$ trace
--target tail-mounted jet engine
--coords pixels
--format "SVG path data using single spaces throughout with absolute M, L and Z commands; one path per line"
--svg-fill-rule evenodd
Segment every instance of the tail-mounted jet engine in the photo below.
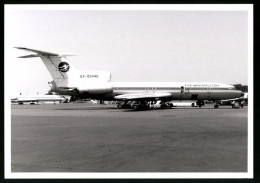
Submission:
M 47 82 L 50 84 L 51 90 L 49 91 L 65 95 L 78 95 L 78 91 L 76 87 L 71 88 L 69 87 L 58 87 L 56 83 L 54 82 L 56 81 L 50 81 L 52 82 Z

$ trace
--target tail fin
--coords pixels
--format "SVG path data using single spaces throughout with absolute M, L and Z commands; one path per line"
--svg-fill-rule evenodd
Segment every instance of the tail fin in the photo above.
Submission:
M 37 53 L 35 54 L 18 57 L 19 58 L 25 58 L 40 57 L 48 70 L 57 86 L 58 87 L 71 87 L 69 88 L 77 87 L 76 78 L 78 71 L 66 58 L 66 56 L 74 56 L 72 55 L 63 55 L 55 53 L 48 52 L 31 49 L 26 48 L 22 47 L 14 47 L 21 50 Z M 67 79 L 70 78 L 69 80 Z
M 15 47 L 15 48 L 35 53 L 35 54 L 28 55 L 19 57 L 20 58 L 25 58 L 40 57 L 50 73 L 55 83 L 55 88 L 62 88 L 68 90 L 73 90 L 80 87 L 91 84 L 98 82 L 109 82 L 111 79 L 111 73 L 109 72 L 100 71 L 96 72 L 95 71 L 89 72 L 81 71 L 75 68 L 66 58 L 68 56 L 74 56 L 72 55 L 64 54 L 60 54 L 42 51 L 20 47 Z

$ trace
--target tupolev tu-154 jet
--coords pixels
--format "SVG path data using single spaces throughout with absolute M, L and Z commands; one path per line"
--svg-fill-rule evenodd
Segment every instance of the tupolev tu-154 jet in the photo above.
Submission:
M 22 47 L 15 47 L 18 49 L 26 51 L 33 52 L 34 54 L 18 57 L 21 58 L 25 58 L 40 57 L 51 75 L 53 79 L 52 84 L 52 90 L 62 95 L 67 95 L 76 96 L 80 98 L 89 98 L 101 100 L 112 100 L 125 101 L 125 104 L 130 101 L 138 101 L 138 105 L 134 105 L 134 108 L 141 108 L 147 102 L 156 100 L 160 100 L 164 103 L 173 100 L 196 100 L 199 106 L 204 105 L 204 100 L 210 100 L 216 102 L 215 108 L 218 108 L 221 100 L 237 98 L 243 96 L 243 92 L 236 90 L 234 86 L 226 84 L 218 83 L 190 82 L 111 82 L 111 72 L 88 72 L 79 70 L 72 65 L 67 59 L 67 56 L 73 56 L 71 55 L 61 54 L 30 49 Z M 121 108 L 122 104 L 117 106 Z

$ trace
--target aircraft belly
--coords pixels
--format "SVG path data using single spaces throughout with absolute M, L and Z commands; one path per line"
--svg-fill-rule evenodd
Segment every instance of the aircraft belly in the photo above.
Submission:
M 191 94 L 189 93 L 185 94 L 182 94 L 181 97 L 182 100 L 187 100 L 191 99 Z
M 237 90 L 233 91 L 227 91 L 224 90 L 220 91 L 212 91 L 211 94 L 212 98 L 215 99 L 223 100 L 224 99 L 229 99 L 241 97 L 241 93 L 243 92 L 239 91 L 235 91 Z
M 193 92 L 197 94 L 198 94 L 198 98 L 196 99 L 201 100 L 207 100 L 211 99 L 211 94 L 207 91 L 203 92 Z
M 181 99 L 181 95 L 180 91 L 176 92 L 173 92 L 171 93 L 173 101 L 175 99 Z

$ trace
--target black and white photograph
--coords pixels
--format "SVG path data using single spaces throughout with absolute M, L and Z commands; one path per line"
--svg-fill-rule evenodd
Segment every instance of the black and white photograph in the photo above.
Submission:
M 5 104 L 5 178 L 90 178 L 94 179 L 107 178 L 253 178 L 253 4 L 177 5 L 171 4 L 157 5 L 153 4 L 141 5 L 74 5 L 70 4 L 56 5 L 38 4 L 4 5 L 5 15 L 4 38 Z

